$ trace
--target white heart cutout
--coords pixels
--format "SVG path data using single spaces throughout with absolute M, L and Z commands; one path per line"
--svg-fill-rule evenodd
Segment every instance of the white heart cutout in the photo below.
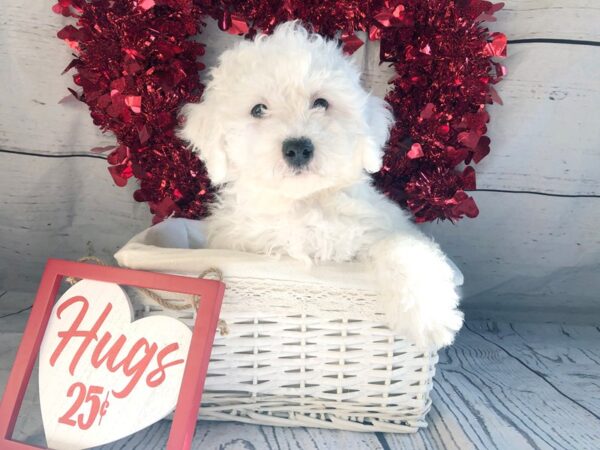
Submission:
M 40 350 L 39 385 L 42 418 L 48 447 L 61 450 L 77 450 L 109 443 L 134 433 L 169 415 L 176 405 L 192 335 L 191 330 L 180 321 L 166 316 L 152 316 L 133 321 L 133 309 L 125 291 L 118 284 L 86 280 L 82 280 L 67 290 L 54 306 Z

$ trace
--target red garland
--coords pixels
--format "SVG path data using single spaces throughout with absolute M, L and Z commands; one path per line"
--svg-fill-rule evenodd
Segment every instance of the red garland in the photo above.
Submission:
M 392 131 L 382 170 L 374 176 L 377 186 L 398 203 L 409 208 L 418 222 L 477 216 L 478 210 L 473 199 L 464 191 L 475 190 L 475 172 L 470 162 L 477 163 L 489 153 L 486 104 L 501 101 L 492 86 L 505 75 L 505 68 L 491 58 L 506 56 L 506 37 L 500 33 L 490 33 L 480 23 L 495 20 L 493 14 L 504 5 L 481 0 L 231 0 L 59 0 L 52 11 L 77 19 L 77 27 L 67 25 L 58 34 L 77 54 L 66 70 L 76 67 L 75 84 L 82 88 L 82 94 L 70 91 L 89 106 L 94 123 L 104 131 L 113 131 L 119 144 L 108 157 L 110 173 L 117 185 L 124 186 L 132 175 L 141 181 L 134 195 L 135 200 L 148 202 L 155 222 L 173 214 L 180 217 L 199 218 L 206 214 L 213 191 L 202 164 L 174 134 L 179 109 L 183 104 L 199 100 L 203 88 L 197 72 L 204 66 L 196 60 L 204 53 L 204 46 L 189 39 L 201 32 L 203 15 L 215 18 L 222 30 L 251 37 L 259 30 L 271 32 L 277 24 L 295 18 L 311 24 L 317 32 L 330 37 L 339 37 L 350 54 L 364 43 L 354 34 L 356 30 L 366 31 L 370 39 L 381 39 L 381 60 L 393 64 L 397 73 L 386 99 L 392 105 L 397 121 Z

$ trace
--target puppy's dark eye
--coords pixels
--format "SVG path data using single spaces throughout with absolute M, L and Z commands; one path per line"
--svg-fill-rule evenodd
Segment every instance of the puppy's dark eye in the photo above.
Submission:
M 329 103 L 326 99 L 322 98 L 317 98 L 313 103 L 312 107 L 315 108 L 319 108 L 328 109 L 329 105 Z
M 257 118 L 261 118 L 264 116 L 267 109 L 267 106 L 263 104 L 258 104 L 252 107 L 250 114 L 254 117 Z

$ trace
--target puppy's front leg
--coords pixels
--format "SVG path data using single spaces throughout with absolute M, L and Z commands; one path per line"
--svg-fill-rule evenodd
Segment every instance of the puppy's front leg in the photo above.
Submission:
M 378 241 L 370 248 L 369 255 L 379 284 L 381 301 L 390 327 L 399 334 L 407 337 L 418 345 L 435 350 L 452 343 L 455 335 L 462 325 L 463 315 L 457 308 L 459 298 L 455 288 L 454 272 L 436 243 L 421 235 L 409 235 L 393 234 Z

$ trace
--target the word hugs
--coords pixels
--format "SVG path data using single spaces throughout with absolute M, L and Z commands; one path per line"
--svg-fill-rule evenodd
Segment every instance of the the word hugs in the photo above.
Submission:
M 115 440 L 139 430 L 168 415 L 175 407 L 187 359 L 192 331 L 178 320 L 164 316 L 150 316 L 133 322 L 133 311 L 126 293 L 117 284 L 83 280 L 67 290 L 53 307 L 40 352 L 40 396 L 43 420 L 49 448 L 84 448 Z

